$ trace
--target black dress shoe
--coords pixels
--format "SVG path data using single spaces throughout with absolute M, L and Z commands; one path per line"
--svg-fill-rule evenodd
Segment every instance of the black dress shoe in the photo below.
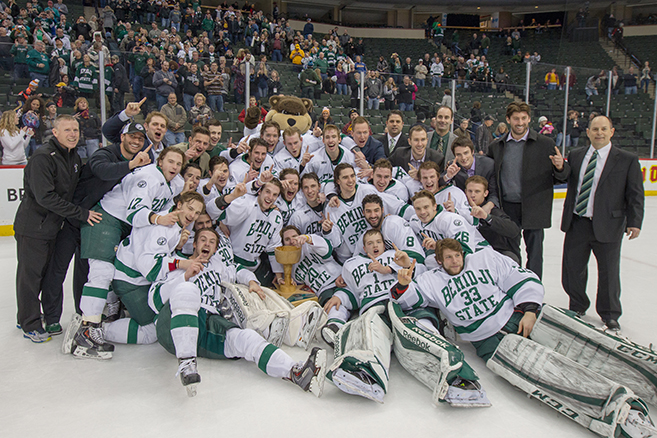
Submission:
M 575 311 L 575 315 L 579 318 L 583 318 L 585 316 L 586 312 L 584 311 Z
M 608 330 L 612 332 L 619 332 L 620 330 L 620 326 L 617 320 L 611 319 L 609 319 L 604 321 L 605 324 L 607 329 Z

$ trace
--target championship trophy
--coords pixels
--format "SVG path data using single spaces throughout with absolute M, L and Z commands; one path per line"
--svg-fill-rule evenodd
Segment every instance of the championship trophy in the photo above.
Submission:
M 316 296 L 310 289 L 300 287 L 294 284 L 292 280 L 292 269 L 293 265 L 299 262 L 301 257 L 301 248 L 294 246 L 281 246 L 274 249 L 277 262 L 284 266 L 284 284 L 278 285 L 276 292 L 295 306 L 307 301 L 318 301 Z

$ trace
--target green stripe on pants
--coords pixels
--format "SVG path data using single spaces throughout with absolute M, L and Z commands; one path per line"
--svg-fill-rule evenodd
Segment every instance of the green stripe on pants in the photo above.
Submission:
M 267 365 L 270 359 L 273 354 L 278 348 L 272 344 L 268 344 L 264 349 L 260 356 L 258 363 L 258 367 L 267 375 Z

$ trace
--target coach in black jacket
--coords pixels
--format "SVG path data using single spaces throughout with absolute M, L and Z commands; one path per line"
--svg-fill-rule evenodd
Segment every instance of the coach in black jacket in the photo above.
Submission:
M 81 160 L 75 148 L 79 140 L 80 133 L 78 121 L 70 115 L 57 117 L 54 123 L 52 139 L 32 156 L 24 171 L 24 196 L 16 214 L 14 225 L 15 238 L 17 243 L 17 262 L 16 286 L 18 315 L 18 323 L 24 332 L 24 337 L 38 343 L 50 340 L 49 334 L 44 330 L 41 320 L 41 305 L 39 299 L 41 284 L 50 258 L 54 249 L 56 237 L 65 218 L 87 221 L 91 224 L 99 222 L 100 215 L 72 203 L 73 194 L 80 175 Z
M 587 133 L 592 146 L 573 149 L 569 155 L 570 170 L 567 193 L 563 211 L 561 230 L 565 232 L 562 272 L 562 284 L 570 299 L 570 309 L 584 315 L 590 304 L 586 291 L 588 261 L 592 250 L 598 262 L 598 285 L 596 311 L 610 330 L 619 330 L 618 319 L 621 315 L 620 292 L 620 250 L 624 232 L 632 239 L 639 236 L 644 214 L 644 190 L 640 165 L 635 155 L 613 146 L 610 141 L 614 131 L 610 121 L 604 116 L 598 116 L 591 121 Z
M 556 148 L 554 141 L 528 128 L 532 109 L 525 103 L 512 102 L 507 108 L 506 117 L 511 132 L 495 140 L 489 145 L 488 156 L 495 160 L 495 170 L 502 209 L 523 231 L 523 235 L 527 248 L 527 268 L 542 277 L 544 228 L 550 228 L 553 199 L 553 188 L 555 183 L 566 181 L 570 168 Z
M 73 196 L 72 203 L 85 209 L 90 210 L 129 173 L 136 168 L 149 164 L 153 160 L 149 154 L 151 146 L 142 151 L 145 135 L 143 125 L 136 123 L 131 123 L 124 128 L 125 133 L 121 135 L 122 141 L 97 150 L 82 169 L 79 182 Z M 68 218 L 57 235 L 54 252 L 46 272 L 42 288 L 42 296 L 44 315 L 47 325 L 59 323 L 62 314 L 63 292 L 63 284 L 71 259 L 75 253 L 75 264 L 73 286 L 74 302 L 77 314 L 82 313 L 79 307 L 83 287 L 87 280 L 89 268 L 87 260 L 80 259 L 80 222 L 74 218 Z
M 409 130 L 409 139 L 410 147 L 399 149 L 397 147 L 389 159 L 392 165 L 401 167 L 408 173 L 412 166 L 417 170 L 422 162 L 427 161 L 432 161 L 437 163 L 441 171 L 443 170 L 444 157 L 440 152 L 427 148 L 428 139 L 426 130 L 421 125 L 417 125 Z

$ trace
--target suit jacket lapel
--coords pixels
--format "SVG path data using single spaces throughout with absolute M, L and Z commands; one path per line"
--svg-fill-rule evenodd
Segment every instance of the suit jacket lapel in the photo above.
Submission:
M 597 186 L 599 187 L 600 185 L 610 173 L 613 168 L 618 162 L 617 157 L 619 155 L 619 151 L 612 145 L 604 167 Z

